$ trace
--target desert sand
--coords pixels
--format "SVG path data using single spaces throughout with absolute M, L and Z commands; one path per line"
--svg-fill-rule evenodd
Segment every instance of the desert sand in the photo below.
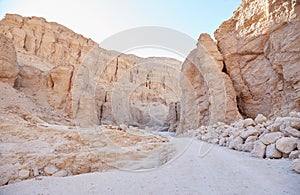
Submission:
M 190 138 L 177 138 L 172 141 L 181 143 L 182 148 L 189 146 L 185 151 L 180 150 L 181 155 L 159 168 L 150 170 L 131 171 L 115 170 L 104 172 L 98 172 L 66 177 L 40 177 L 5 186 L 0 187 L 0 194 L 159 194 L 240 194 L 244 193 L 249 194 L 299 194 L 300 175 L 291 170 L 289 160 L 285 159 L 275 160 L 259 159 L 250 157 L 249 153 L 243 153 L 217 146 L 213 146 L 207 154 L 203 156 L 200 149 L 204 147 L 210 148 L 211 145 L 198 140 L 194 140 L 189 144 Z M 185 139 L 185 141 L 180 140 Z

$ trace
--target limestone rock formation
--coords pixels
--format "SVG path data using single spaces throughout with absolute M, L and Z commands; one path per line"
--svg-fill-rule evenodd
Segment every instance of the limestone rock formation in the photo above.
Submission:
M 296 0 L 282 1 L 248 0 L 243 0 L 241 4 L 230 19 L 224 22 L 215 32 L 215 37 L 218 43 L 218 47 L 224 59 L 225 68 L 233 84 L 237 97 L 238 106 L 243 116 L 254 118 L 257 114 L 261 113 L 268 117 L 285 116 L 292 110 L 300 110 L 300 46 L 300 10 L 300 2 Z
M 18 67 L 17 58 L 14 46 L 11 41 L 11 40 L 0 34 L 0 80 L 1 82 L 5 82 L 13 86 L 18 73 L 19 72 Z
M 99 47 L 97 43 L 78 34 L 63 26 L 53 22 L 47 22 L 44 18 L 34 17 L 23 17 L 12 14 L 7 14 L 4 19 L 0 21 L 0 33 L 5 40 L 11 41 L 16 49 L 18 62 L 15 57 L 5 63 L 17 66 L 19 63 L 20 71 L 16 81 L 15 87 L 32 97 L 40 104 L 64 111 L 70 117 L 76 119 L 77 124 L 83 126 L 92 126 L 100 123 L 109 124 L 120 124 L 125 123 L 144 127 L 148 126 L 155 127 L 168 128 L 167 117 L 170 103 L 180 101 L 181 93 L 179 84 L 180 62 L 176 60 L 167 58 L 142 58 L 132 55 L 127 55 L 112 51 L 108 51 Z M 10 70 L 9 78 L 15 78 L 18 72 Z M 0 74 L 7 74 L 4 70 Z M 13 83 L 14 79 L 9 82 Z
M 223 67 L 222 56 L 219 52 L 215 43 L 208 34 L 201 34 L 198 41 L 197 49 L 193 50 L 182 65 L 181 86 L 183 93 L 180 105 L 181 105 L 181 116 L 179 128 L 177 132 L 179 134 L 189 129 L 194 129 L 202 125 L 209 125 L 218 122 L 222 122 L 231 123 L 241 118 L 236 105 L 235 93 L 230 78 L 222 71 Z

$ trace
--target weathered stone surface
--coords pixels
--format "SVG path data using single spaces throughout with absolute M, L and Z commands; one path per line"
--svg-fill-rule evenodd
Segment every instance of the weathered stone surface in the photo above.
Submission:
M 294 150 L 296 151 L 292 151 L 289 156 L 289 159 L 293 160 L 299 158 L 300 152 L 299 150 Z
M 61 170 L 53 174 L 54 177 L 63 177 L 68 176 L 68 172 L 65 170 Z
M 254 144 L 253 150 L 251 151 L 251 155 L 254 157 L 259 158 L 263 158 L 265 156 L 266 150 L 266 145 L 265 145 L 260 141 L 256 141 Z
M 300 159 L 295 159 L 294 161 L 293 159 L 292 166 L 293 168 L 296 172 L 300 173 Z
M 252 118 L 248 118 L 243 120 L 244 126 L 246 128 L 249 126 L 255 126 L 256 125 L 253 119 Z
M 242 151 L 247 152 L 251 152 L 252 151 L 254 146 L 254 142 L 248 142 L 242 145 Z
M 265 145 L 268 145 L 274 143 L 279 139 L 283 137 L 283 133 L 279 132 L 270 132 L 272 133 L 268 133 L 259 138 Z
M 300 138 L 300 130 L 298 130 L 294 128 L 287 126 L 289 127 L 287 127 L 283 129 L 284 134 L 288 136 L 292 136 L 296 138 Z
M 236 106 L 235 92 L 233 89 L 229 76 L 222 72 L 222 64 L 220 63 L 221 57 L 213 40 L 206 34 L 201 34 L 198 41 L 197 48 L 190 53 L 182 66 L 181 87 L 183 91 L 183 95 L 180 103 L 181 107 L 181 113 L 184 117 L 181 118 L 179 128 L 177 132 L 179 134 L 189 129 L 194 129 L 202 125 L 210 125 L 219 122 L 231 123 L 241 118 Z
M 258 124 L 262 124 L 267 122 L 267 118 L 263 115 L 262 114 L 258 114 L 255 118 L 255 120 L 254 121 Z
M 0 34 L 0 80 L 1 82 L 5 82 L 12 86 L 13 86 L 18 73 L 19 72 L 18 67 L 17 58 L 15 48 L 11 40 L 4 36 L 5 35 Z
M 242 138 L 238 136 L 238 137 L 235 138 L 230 141 L 229 147 L 230 149 L 241 150 L 242 148 L 243 140 Z
M 281 152 L 276 149 L 275 144 L 271 144 L 267 146 L 266 151 L 266 157 L 269 158 L 281 158 L 282 155 Z
M 21 179 L 25 179 L 29 178 L 30 171 L 29 170 L 25 170 L 23 169 L 19 171 L 19 178 Z
M 224 22 L 215 32 L 215 37 L 218 42 L 218 46 L 223 56 L 227 71 L 231 79 L 237 95 L 238 105 L 243 115 L 253 118 L 260 114 L 267 116 L 275 116 L 286 115 L 293 110 L 300 110 L 300 59 L 299 55 L 300 33 L 297 29 L 300 29 L 300 7 L 299 1 L 275 1 L 251 0 L 249 1 L 243 1 L 235 12 L 231 19 Z
M 248 128 L 246 131 L 245 131 L 240 134 L 240 135 L 244 140 L 248 138 L 250 136 L 255 136 L 259 135 L 259 131 L 255 128 L 253 127 Z
M 50 166 L 46 166 L 44 169 L 44 171 L 46 175 L 50 175 L 50 176 L 57 172 L 58 171 L 57 167 L 56 167 L 53 165 L 48 165 Z
M 27 95 L 34 96 L 37 102 L 44 105 L 48 104 L 54 108 L 64 111 L 70 118 L 75 118 L 78 125 L 85 126 L 91 126 L 99 124 L 120 124 L 125 123 L 141 127 L 166 128 L 168 111 L 171 103 L 180 101 L 181 93 L 179 84 L 180 62 L 174 59 L 166 58 L 142 58 L 132 55 L 127 55 L 112 51 L 108 51 L 99 47 L 97 43 L 80 35 L 61 25 L 38 17 L 24 17 L 13 14 L 7 14 L 4 19 L 0 21 L 0 32 L 5 39 L 12 42 L 11 46 L 16 48 L 17 56 L 4 59 L 12 59 L 4 62 L 16 66 L 20 64 L 20 73 L 15 86 Z M 15 71 L 9 71 L 13 76 L 12 85 L 16 75 Z M 179 121 L 173 121 L 174 125 Z
M 289 137 L 283 137 L 276 141 L 276 148 L 280 151 L 286 154 L 288 154 L 292 151 L 297 147 L 297 139 Z

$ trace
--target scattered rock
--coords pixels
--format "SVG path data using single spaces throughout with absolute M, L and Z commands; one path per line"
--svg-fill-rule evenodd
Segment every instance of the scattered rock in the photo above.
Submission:
M 280 151 L 286 154 L 288 154 L 292 151 L 297 147 L 297 139 L 289 137 L 285 137 L 278 139 L 276 142 L 276 148 Z
M 28 170 L 23 170 L 25 169 L 19 171 L 19 178 L 21 179 L 25 179 L 29 178 L 30 174 L 30 171 Z
M 49 165 L 45 167 L 44 170 L 45 174 L 50 176 L 57 172 L 58 170 L 56 166 L 52 165 Z
M 68 172 L 65 170 L 61 170 L 53 174 L 54 177 L 63 177 L 68 176 Z
M 247 152 L 251 152 L 252 151 L 254 146 L 254 142 L 248 142 L 242 145 L 242 151 Z
M 269 158 L 281 158 L 282 156 L 281 152 L 276 149 L 275 144 L 271 144 L 267 146 L 266 151 L 266 157 Z
M 292 136 L 296 138 L 300 138 L 300 131 L 296 129 L 289 126 L 285 128 L 284 127 L 283 131 L 286 136 Z
M 274 143 L 279 139 L 283 137 L 283 133 L 279 132 L 271 132 L 273 133 L 268 133 L 259 138 L 265 145 L 268 145 Z
M 259 158 L 263 158 L 265 155 L 266 149 L 266 145 L 265 145 L 260 141 L 259 140 L 255 142 L 254 145 L 252 152 L 251 150 L 251 155 L 254 157 Z
M 240 136 L 244 139 L 246 139 L 250 136 L 255 136 L 259 135 L 259 131 L 255 128 L 254 127 L 250 127 L 245 131 L 240 134 Z
M 299 150 L 294 150 L 296 151 L 292 151 L 289 156 L 289 159 L 293 160 L 299 158 L 300 152 Z
M 242 138 L 238 136 L 238 137 L 235 138 L 230 142 L 229 147 L 231 149 L 241 150 L 242 149 L 243 139 Z
M 263 115 L 262 114 L 258 114 L 255 119 L 255 121 L 254 119 L 255 123 L 260 124 L 266 123 L 267 122 L 267 118 Z
M 300 159 L 296 159 L 292 161 L 292 166 L 295 171 L 299 173 L 300 173 Z
M 252 118 L 248 118 L 243 121 L 245 129 L 246 128 L 249 126 L 255 126 L 256 125 L 253 119 Z

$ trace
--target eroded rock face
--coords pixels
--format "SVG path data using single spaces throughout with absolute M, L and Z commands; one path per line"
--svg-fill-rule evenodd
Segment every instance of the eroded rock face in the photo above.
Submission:
M 0 34 L 0 80 L 1 82 L 5 82 L 12 86 L 13 86 L 17 75 L 19 71 L 18 68 L 17 58 L 14 46 L 11 41 L 11 40 L 6 37 L 5 36 Z
M 227 71 L 233 84 L 237 97 L 239 107 L 243 115 L 249 117 L 253 118 L 260 113 L 270 117 L 275 116 L 286 115 L 293 110 L 300 110 L 300 46 L 300 31 L 298 30 L 300 27 L 300 2 L 295 0 L 287 1 L 276 1 L 254 0 L 247 1 L 243 0 L 240 6 L 234 13 L 233 17 L 223 23 L 215 33 L 215 37 L 218 42 L 218 47 L 223 56 Z
M 70 118 L 75 118 L 78 125 L 85 126 L 90 126 L 101 123 L 107 124 L 130 124 L 142 127 L 167 127 L 167 117 L 170 103 L 180 101 L 181 93 L 179 82 L 180 62 L 176 60 L 167 58 L 142 58 L 132 55 L 127 55 L 112 51 L 108 51 L 99 47 L 97 43 L 78 34 L 63 26 L 53 22 L 47 22 L 44 18 L 34 17 L 24 17 L 12 14 L 7 14 L 4 19 L 0 21 L 0 32 L 7 41 L 11 41 L 17 52 L 18 63 L 15 56 L 12 61 L 7 61 L 8 65 L 20 64 L 20 72 L 15 87 L 26 94 L 33 97 L 39 104 L 51 106 L 56 109 L 63 110 Z M 11 71 L 5 77 L 13 78 L 9 83 L 14 83 L 17 72 Z M 7 74 L 4 70 L 0 73 Z
M 201 34 L 198 42 L 197 49 L 193 50 L 182 65 L 181 86 L 183 93 L 181 101 L 181 116 L 179 128 L 177 133 L 181 133 L 189 129 L 194 129 L 202 125 L 210 125 L 219 122 L 231 123 L 241 118 L 236 105 L 235 93 L 230 78 L 222 71 L 223 67 L 222 56 L 219 52 L 215 43 L 208 34 Z

